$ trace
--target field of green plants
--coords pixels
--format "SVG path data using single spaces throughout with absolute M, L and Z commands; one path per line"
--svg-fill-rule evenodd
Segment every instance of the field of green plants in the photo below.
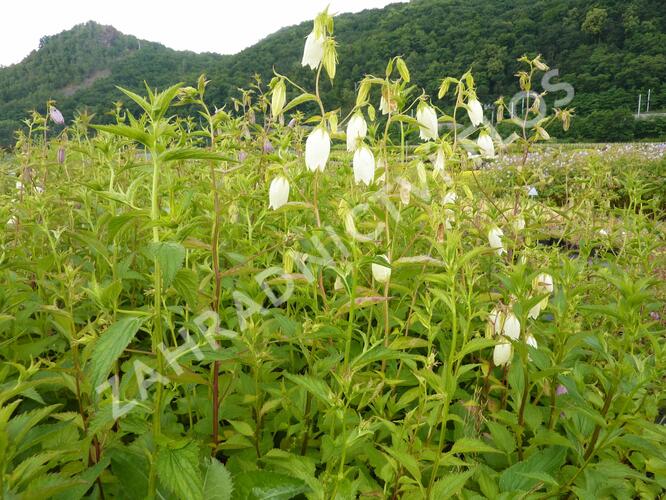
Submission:
M 322 12 L 305 44 L 303 63 L 313 69 L 312 82 L 296 82 L 279 74 L 266 86 L 256 80 L 229 108 L 215 109 L 206 101 L 204 76 L 194 88 L 180 84 L 164 90 L 118 90 L 126 105 L 117 103 L 104 126 L 100 116 L 63 117 L 52 102 L 26 120 L 13 151 L 0 159 L 0 495 L 8 499 L 149 498 L 228 499 L 661 498 L 666 488 L 665 320 L 666 316 L 666 158 L 664 145 L 541 146 L 576 117 L 570 109 L 541 112 L 542 95 L 530 93 L 532 79 L 548 68 L 540 58 L 523 58 L 517 86 L 528 95 L 523 116 L 509 117 L 499 100 L 496 113 L 516 131 L 504 139 L 483 116 L 472 74 L 443 78 L 439 96 L 426 96 L 410 85 L 409 70 L 401 58 L 390 60 L 384 75 L 360 75 L 356 105 L 349 113 L 328 109 L 319 96 L 320 86 L 334 84 L 336 57 L 332 17 Z

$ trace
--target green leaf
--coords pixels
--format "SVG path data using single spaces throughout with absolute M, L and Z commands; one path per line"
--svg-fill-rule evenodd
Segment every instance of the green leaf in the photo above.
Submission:
M 464 437 L 457 440 L 453 445 L 449 453 L 499 453 L 498 450 L 477 439 L 466 437 Z
M 198 448 L 195 442 L 189 442 L 179 447 L 173 447 L 173 445 L 163 446 L 159 448 L 156 460 L 157 474 L 159 479 L 163 485 L 179 498 L 186 500 L 203 500 L 203 483 L 199 469 L 198 458 Z
M 504 426 L 498 423 L 489 421 L 487 424 L 496 446 L 507 454 L 512 453 L 516 448 L 516 443 L 513 434 Z
M 283 114 L 295 107 L 306 102 L 311 101 L 317 101 L 316 95 L 308 93 L 304 93 L 291 100 L 282 110 Z
M 554 446 L 535 452 L 527 459 L 517 463 L 502 472 L 499 483 L 501 491 L 505 492 L 526 491 L 536 485 L 540 480 L 533 477 L 526 476 L 526 474 L 547 474 L 552 476 L 565 462 L 566 454 L 566 448 Z
M 229 420 L 229 422 L 236 431 L 242 435 L 249 437 L 254 436 L 254 429 L 247 422 L 234 420 Z
M 203 490 L 205 500 L 231 500 L 233 489 L 233 482 L 231 476 L 225 466 L 217 460 L 213 458 L 207 458 L 207 465 L 204 477 Z
M 469 341 L 463 345 L 461 350 L 457 353 L 456 359 L 461 359 L 465 356 L 474 352 L 488 348 L 493 346 L 498 343 L 496 340 L 484 338 L 480 337 L 481 338 L 475 338 Z
M 140 143 L 149 148 L 152 148 L 152 141 L 150 135 L 144 131 L 127 125 L 93 125 L 92 127 L 97 130 L 109 133 L 115 135 L 125 137 Z
M 326 383 L 326 382 L 321 379 L 305 375 L 295 375 L 285 372 L 284 375 L 290 380 L 305 389 L 312 394 L 323 403 L 327 405 L 327 406 L 331 404 L 332 392 Z
M 190 307 L 191 310 L 198 310 L 199 296 L 199 284 L 196 272 L 186 268 L 182 268 L 176 272 L 172 284 L 173 287 L 178 293 L 187 303 Z
M 474 469 L 469 470 L 461 473 L 454 473 L 448 474 L 434 483 L 431 494 L 431 498 L 436 499 L 443 499 L 450 498 L 459 493 L 467 481 L 474 474 Z
M 76 479 L 82 483 L 67 490 L 67 491 L 53 497 L 56 500 L 77 500 L 83 497 L 85 494 L 91 487 L 93 483 L 107 466 L 109 465 L 110 461 L 109 457 L 104 457 L 100 462 L 90 467 L 83 472 L 76 475 Z
M 307 485 L 302 480 L 285 475 L 267 471 L 252 471 L 248 472 L 243 472 L 234 476 L 234 490 L 232 498 L 235 500 L 288 500 L 308 491 Z
M 168 242 L 153 243 L 150 247 L 150 252 L 160 265 L 161 274 L 164 287 L 168 287 L 174 279 L 178 271 L 182 268 L 186 254 L 184 246 L 176 242 L 166 241 Z
M 114 362 L 118 359 L 133 338 L 134 338 L 144 319 L 136 317 L 127 317 L 119 320 L 106 330 L 97 341 L 95 345 L 88 365 L 90 368 L 90 378 L 93 389 L 96 388 L 105 381 L 110 372 Z

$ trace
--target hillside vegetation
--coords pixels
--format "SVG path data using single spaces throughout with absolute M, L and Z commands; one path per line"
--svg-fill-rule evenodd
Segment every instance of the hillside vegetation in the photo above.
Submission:
M 459 75 L 471 67 L 477 77 L 478 93 L 482 101 L 489 104 L 501 95 L 512 97 L 518 56 L 541 53 L 550 66 L 560 72 L 550 83 L 567 82 L 575 88 L 575 100 L 568 106 L 575 107 L 578 115 L 566 138 L 574 140 L 612 141 L 666 137 L 666 119 L 634 120 L 638 94 L 651 90 L 651 110 L 658 110 L 666 107 L 666 11 L 659 0 L 601 0 L 592 4 L 583 0 L 516 0 L 417 0 L 390 6 L 336 17 L 336 37 L 339 43 L 340 64 L 335 87 L 325 81 L 322 95 L 333 105 L 348 108 L 353 102 L 354 85 L 367 73 L 380 73 L 389 57 L 402 55 L 412 71 L 414 82 L 433 96 L 445 75 Z M 303 40 L 309 29 L 307 22 L 281 30 L 234 56 L 180 52 L 118 32 L 114 28 L 90 22 L 60 34 L 43 38 L 39 48 L 19 64 L 0 69 L 0 143 L 8 144 L 21 119 L 33 108 L 42 109 L 49 98 L 56 99 L 67 116 L 85 107 L 100 115 L 121 96 L 114 85 L 140 89 L 144 80 L 151 86 L 163 86 L 180 80 L 191 83 L 204 71 L 212 81 L 209 91 L 210 102 L 220 107 L 258 74 L 266 81 L 274 70 L 300 78 L 306 75 L 300 64 Z M 563 98 L 563 92 L 554 88 L 553 98 Z

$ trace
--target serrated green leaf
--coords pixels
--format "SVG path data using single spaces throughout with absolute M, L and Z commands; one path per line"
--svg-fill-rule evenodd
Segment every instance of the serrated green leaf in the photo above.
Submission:
M 449 453 L 498 453 L 500 451 L 483 442 L 477 439 L 467 437 L 463 437 L 455 441 Z
M 205 500 L 231 500 L 233 491 L 233 482 L 230 474 L 224 465 L 214 458 L 208 458 L 204 476 L 203 491 Z
M 198 448 L 195 442 L 188 442 L 186 445 L 177 447 L 165 446 L 160 447 L 158 451 L 156 460 L 157 474 L 160 482 L 176 496 L 184 500 L 203 500 L 203 483 L 198 462 Z
M 175 277 L 177 272 L 182 268 L 185 259 L 186 253 L 184 246 L 179 243 L 170 241 L 154 243 L 150 245 L 150 252 L 155 259 L 159 262 L 162 279 L 164 288 L 170 286 Z
M 285 475 L 267 471 L 251 471 L 249 472 L 243 472 L 233 477 L 234 483 L 234 490 L 232 498 L 235 500 L 288 500 L 308 491 L 307 485 L 302 480 Z
M 88 363 L 90 374 L 89 378 L 94 389 L 104 382 L 108 376 L 112 368 L 114 362 L 118 359 L 134 337 L 143 323 L 143 319 L 138 317 L 126 317 L 119 320 L 106 330 L 97 341 L 93 349 L 90 361 Z
M 433 486 L 431 494 L 431 498 L 436 499 L 445 499 L 450 498 L 459 493 L 467 481 L 474 473 L 474 468 L 467 471 L 459 473 L 451 473 L 436 481 Z
M 499 483 L 501 491 L 505 492 L 526 491 L 533 487 L 540 480 L 525 475 L 534 473 L 541 474 L 543 473 L 552 475 L 563 465 L 566 458 L 566 448 L 560 447 L 550 447 L 543 450 L 536 451 L 527 459 L 517 463 L 502 472 Z

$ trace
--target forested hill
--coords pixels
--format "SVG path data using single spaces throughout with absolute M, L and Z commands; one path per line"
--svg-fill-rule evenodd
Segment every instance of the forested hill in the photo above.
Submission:
M 572 84 L 576 95 L 570 106 L 577 108 L 570 139 L 619 140 L 666 135 L 665 120 L 634 120 L 638 94 L 651 90 L 651 111 L 666 109 L 666 12 L 662 0 L 599 0 L 593 3 L 586 0 L 414 0 L 410 2 L 336 17 L 335 34 L 339 47 L 339 66 L 334 85 L 324 84 L 328 106 L 347 106 L 353 102 L 355 83 L 367 73 L 381 74 L 389 57 L 403 54 L 415 82 L 434 96 L 443 76 L 456 76 L 472 67 L 482 101 L 491 102 L 501 95 L 511 97 L 517 90 L 515 76 L 518 56 L 541 53 L 548 64 L 561 72 L 558 81 Z M 118 32 L 114 28 L 90 22 L 54 36 L 43 38 L 40 47 L 19 64 L 0 69 L 0 144 L 10 143 L 12 132 L 31 108 L 43 109 L 47 99 L 54 98 L 69 118 L 76 108 L 88 107 L 100 116 L 122 97 L 114 85 L 139 89 L 145 80 L 152 86 L 162 86 L 181 80 L 191 82 L 203 71 L 212 81 L 208 96 L 219 107 L 258 73 L 268 80 L 273 68 L 301 82 L 311 82 L 312 74 L 300 67 L 304 38 L 311 29 L 311 22 L 282 29 L 234 56 L 180 52 Z

